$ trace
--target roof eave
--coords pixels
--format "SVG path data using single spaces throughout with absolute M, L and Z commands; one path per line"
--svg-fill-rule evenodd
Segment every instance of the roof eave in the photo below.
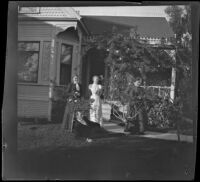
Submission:
M 46 22 L 46 20 L 51 21 L 79 21 L 75 18 L 71 18 L 61 17 L 35 17 L 31 16 L 33 17 L 29 16 L 18 16 L 18 19 L 22 21 L 32 21 L 36 20 L 41 21 L 45 20 Z
M 89 31 L 82 20 L 82 17 L 79 21 L 80 23 L 87 35 L 90 35 Z

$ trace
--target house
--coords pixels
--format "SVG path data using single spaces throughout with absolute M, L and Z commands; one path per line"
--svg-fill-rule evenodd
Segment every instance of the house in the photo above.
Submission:
M 70 82 L 73 75 L 76 74 L 81 78 L 81 81 L 84 86 L 84 94 L 87 94 L 87 86 L 90 82 L 92 77 L 94 74 L 108 76 L 107 69 L 104 63 L 104 56 L 101 52 L 101 50 L 95 49 L 88 50 L 84 48 L 86 43 L 87 37 L 96 36 L 106 31 L 110 31 L 114 25 L 120 28 L 134 28 L 137 32 L 140 38 L 140 41 L 151 45 L 170 44 L 173 33 L 168 24 L 165 18 L 153 17 L 125 17 L 103 16 L 80 16 L 73 8 L 55 7 L 32 7 L 30 8 L 22 7 L 19 9 L 18 20 L 18 50 L 19 54 L 18 81 L 18 117 L 38 117 L 51 119 L 52 105 L 52 84 L 58 87 L 66 86 Z
M 80 75 L 81 53 L 80 55 L 81 47 L 81 40 L 83 35 L 88 33 L 80 20 L 81 17 L 71 8 L 52 7 L 30 8 L 24 8 L 19 9 L 18 24 L 18 46 L 19 56 L 18 79 L 18 117 L 46 117 L 50 116 L 51 110 L 51 101 L 49 98 L 49 92 L 50 88 L 49 86 L 50 80 L 54 80 L 56 85 L 67 85 L 71 80 L 71 75 L 76 74 Z

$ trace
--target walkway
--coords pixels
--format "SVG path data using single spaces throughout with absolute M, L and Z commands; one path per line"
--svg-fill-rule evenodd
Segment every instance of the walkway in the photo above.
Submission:
M 152 138 L 156 139 L 171 140 L 176 141 L 178 140 L 177 135 L 176 133 L 164 133 L 158 132 L 146 131 L 144 135 L 140 135 L 140 137 Z M 124 133 L 124 127 L 120 126 L 116 123 L 110 122 L 105 122 L 104 124 L 104 128 L 108 131 L 116 133 Z M 181 133 L 180 138 L 180 140 L 183 141 L 192 143 L 193 141 L 193 136 L 183 135 Z
M 175 133 L 166 133 L 156 132 L 146 131 L 144 135 L 140 135 L 140 137 L 152 138 L 159 139 L 168 140 L 172 140 L 177 141 L 178 139 L 177 134 Z M 110 122 L 105 122 L 104 124 L 104 128 L 109 131 L 111 132 L 118 133 L 124 133 L 124 127 L 120 126 L 116 123 Z M 105 120 L 109 120 L 110 118 L 110 111 L 111 109 L 109 104 L 103 103 L 102 108 L 103 113 L 103 117 Z M 180 135 L 180 139 L 181 141 L 190 142 L 190 143 L 193 142 L 193 136 L 184 135 Z

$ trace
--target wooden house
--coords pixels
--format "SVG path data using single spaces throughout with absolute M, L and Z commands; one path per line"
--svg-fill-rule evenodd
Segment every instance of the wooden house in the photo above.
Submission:
M 18 117 L 50 117 L 51 113 L 51 93 L 49 93 L 50 89 L 50 80 L 54 81 L 56 85 L 65 85 L 69 83 L 73 74 L 81 75 L 81 59 L 80 55 L 81 47 L 81 40 L 83 35 L 87 33 L 86 29 L 80 20 L 80 16 L 71 8 L 52 7 L 30 8 L 24 8 L 19 9 L 18 18 L 18 50 L 19 54 L 18 81 Z
M 95 49 L 88 50 L 84 48 L 87 42 L 85 40 L 89 37 L 101 34 L 106 31 L 111 30 L 114 25 L 121 27 L 137 27 L 137 31 L 140 36 L 140 40 L 152 45 L 158 45 L 164 42 L 165 45 L 170 44 L 170 40 L 174 35 L 165 18 L 155 17 L 128 17 L 94 16 L 80 16 L 73 8 L 55 7 L 26 8 L 24 7 L 19 9 L 18 18 L 18 60 L 19 64 L 18 71 L 18 117 L 32 117 L 47 118 L 51 121 L 52 103 L 52 85 L 59 87 L 67 85 L 71 80 L 73 75 L 77 74 L 84 87 L 84 94 L 87 95 L 87 86 L 91 81 L 92 75 L 103 75 L 106 79 L 107 75 L 107 69 L 104 63 L 104 58 L 101 53 L 101 50 Z M 174 76 L 173 77 L 172 82 L 173 84 L 168 88 L 171 89 L 172 97 L 174 96 Z

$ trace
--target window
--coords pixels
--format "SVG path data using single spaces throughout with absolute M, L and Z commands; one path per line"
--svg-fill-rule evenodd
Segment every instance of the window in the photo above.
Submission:
M 19 42 L 18 45 L 19 56 L 18 71 L 18 81 L 21 82 L 37 83 L 38 79 L 38 72 L 39 56 L 39 52 L 40 46 L 39 42 Z
M 72 56 L 73 46 L 65 44 L 62 44 L 61 47 L 60 65 L 60 85 L 66 85 L 70 83 L 71 79 L 71 75 L 72 61 Z

